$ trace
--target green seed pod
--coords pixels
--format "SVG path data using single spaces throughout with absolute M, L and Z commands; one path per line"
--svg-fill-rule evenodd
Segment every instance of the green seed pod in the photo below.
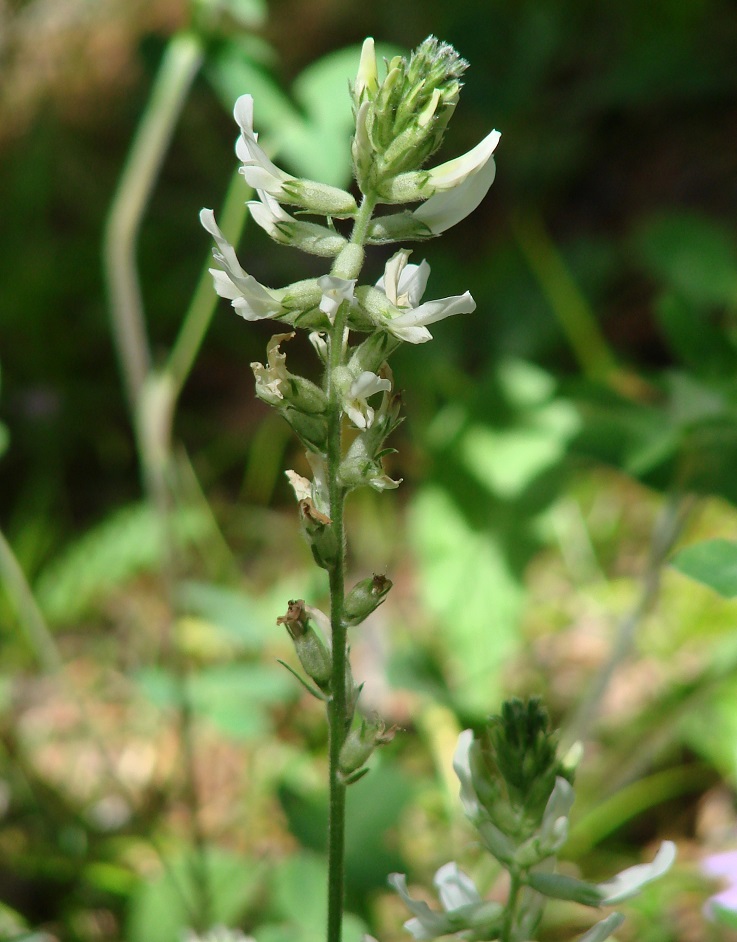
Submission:
M 339 545 L 330 518 L 316 509 L 311 498 L 306 498 L 299 501 L 298 505 L 302 529 L 310 547 L 316 563 L 323 569 L 330 570 L 334 567 L 339 557 Z
M 332 662 L 330 652 L 327 646 L 314 629 L 305 610 L 304 600 L 289 600 L 287 613 L 277 619 L 277 624 L 284 624 L 293 641 L 296 653 L 305 671 L 316 683 L 323 692 L 328 692 L 332 670 Z
M 341 749 L 339 760 L 339 771 L 344 781 L 355 781 L 354 775 L 367 761 L 376 747 L 388 743 L 394 738 L 396 727 L 387 729 L 383 721 L 377 719 L 374 723 L 363 719 L 360 726 L 350 732 Z
M 344 621 L 347 626 L 354 626 L 360 624 L 383 602 L 392 586 L 392 582 L 383 575 L 375 575 L 357 583 L 346 596 L 344 606 Z

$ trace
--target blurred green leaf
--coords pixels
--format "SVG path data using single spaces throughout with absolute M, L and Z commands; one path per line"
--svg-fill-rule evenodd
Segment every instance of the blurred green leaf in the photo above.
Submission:
M 370 891 L 385 886 L 387 872 L 403 869 L 404 862 L 400 854 L 394 849 L 390 836 L 414 793 L 413 783 L 398 767 L 383 762 L 379 756 L 372 758 L 370 772 L 349 789 L 346 829 L 346 887 L 349 899 L 361 905 Z M 281 803 L 288 820 L 290 830 L 304 846 L 321 853 L 326 851 L 327 795 L 322 791 L 299 792 L 294 788 L 283 785 L 279 793 Z
M 326 920 L 325 889 L 327 882 L 327 864 L 324 858 L 305 852 L 299 852 L 280 862 L 275 866 L 269 880 L 271 893 L 268 910 L 271 917 L 283 921 L 273 924 L 261 925 L 254 933 L 257 942 L 308 942 L 325 937 Z M 360 942 L 367 929 L 366 925 L 354 915 L 346 913 L 343 920 L 343 938 L 348 942 Z
M 723 539 L 713 539 L 690 546 L 677 553 L 670 562 L 675 569 L 700 583 L 709 587 L 727 599 L 737 597 L 737 543 Z
M 418 557 L 421 604 L 438 619 L 440 635 L 438 642 L 446 654 L 454 693 L 466 709 L 483 713 L 500 695 L 500 669 L 509 656 L 517 639 L 517 620 L 522 599 L 522 588 L 503 547 L 492 532 L 473 529 L 445 491 L 435 485 L 422 487 L 414 497 L 409 518 L 410 535 Z
M 262 649 L 264 642 L 264 626 L 259 610 L 252 600 L 244 592 L 195 581 L 188 581 L 178 586 L 176 592 L 176 601 L 178 609 L 183 613 L 189 615 L 196 615 L 212 623 L 213 630 L 220 630 L 237 643 L 239 648 L 245 651 L 254 652 Z
M 709 374 L 724 374 L 734 376 L 737 365 L 737 357 L 726 336 L 711 323 L 704 309 L 682 296 L 670 292 L 663 295 L 655 304 L 655 314 L 668 343 L 676 357 L 698 375 Z
M 172 861 L 169 868 L 157 877 L 142 880 L 132 895 L 128 914 L 126 938 L 129 942 L 181 942 L 183 932 L 189 925 L 189 914 L 187 906 L 195 905 L 200 894 L 198 885 L 199 875 L 191 855 Z M 213 924 L 236 925 L 255 899 L 264 875 L 264 863 L 248 860 L 217 848 L 208 848 L 206 859 L 210 913 Z
M 698 304 L 737 306 L 737 248 L 732 232 L 712 219 L 692 213 L 673 212 L 650 219 L 643 223 L 633 237 L 633 247 L 638 259 L 651 274 L 688 300 Z
M 227 664 L 205 668 L 188 678 L 185 685 L 168 669 L 157 667 L 146 667 L 136 673 L 136 678 L 142 690 L 154 704 L 163 709 L 181 707 L 184 696 L 188 697 L 196 716 L 213 724 L 222 733 L 236 740 L 250 739 L 267 734 L 271 731 L 270 708 L 295 696 L 298 692 L 295 684 L 286 671 L 277 664 Z
M 223 45 L 207 66 L 207 73 L 226 108 L 230 110 L 239 94 L 249 93 L 254 97 L 254 124 L 263 136 L 260 143 L 276 152 L 280 161 L 296 174 L 336 186 L 347 186 L 351 177 L 351 157 L 349 143 L 354 127 L 348 81 L 355 79 L 362 47 L 353 46 L 330 53 L 309 66 L 297 77 L 293 85 L 294 104 L 286 93 L 280 90 L 273 76 L 245 56 L 240 45 L 232 43 Z M 379 43 L 376 56 L 390 58 L 399 52 L 396 47 Z
M 161 562 L 165 554 L 159 518 L 149 504 L 136 504 L 116 511 L 65 549 L 41 573 L 35 585 L 36 598 L 43 612 L 51 622 L 70 622 L 82 616 L 93 605 L 139 573 L 156 568 Z M 211 531 L 211 519 L 201 508 L 176 510 L 172 516 L 172 523 L 176 537 L 185 544 L 198 540 Z

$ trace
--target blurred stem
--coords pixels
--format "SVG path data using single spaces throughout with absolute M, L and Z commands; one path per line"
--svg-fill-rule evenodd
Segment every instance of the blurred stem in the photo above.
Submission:
M 105 274 L 111 307 L 114 337 L 131 411 L 135 411 L 151 362 L 136 262 L 136 248 L 142 218 L 171 140 L 175 126 L 203 57 L 201 43 L 193 33 L 183 32 L 172 37 L 166 49 L 149 100 L 135 136 L 109 213 L 104 236 L 104 254 Z
M 0 575 L 18 615 L 19 622 L 29 645 L 45 672 L 52 674 L 59 672 L 62 667 L 62 659 L 53 636 L 37 603 L 32 590 L 10 544 L 0 529 Z
M 539 214 L 530 212 L 524 214 L 515 214 L 512 219 L 512 227 L 519 246 L 528 264 L 556 317 L 585 376 L 597 380 L 606 380 L 619 371 L 617 361 L 600 329 L 594 313 L 569 271 L 562 257 L 545 228 Z
M 515 869 L 510 872 L 510 886 L 503 926 L 499 936 L 499 942 L 513 942 L 518 903 L 521 886 L 520 875 Z
M 580 703 L 562 738 L 568 744 L 587 739 L 594 724 L 603 699 L 615 672 L 631 653 L 638 629 L 657 599 L 659 593 L 663 565 L 681 534 L 695 504 L 695 499 L 679 492 L 668 495 L 652 532 L 648 561 L 643 575 L 638 599 L 629 614 L 620 621 L 612 650 L 608 659 L 600 668 L 587 693 Z
M 192 302 L 171 369 L 160 371 L 153 370 L 137 268 L 136 251 L 141 222 L 189 91 L 204 57 L 200 39 L 191 32 L 180 32 L 169 41 L 119 183 L 108 218 L 104 240 L 105 271 L 113 321 L 113 333 L 133 422 L 145 490 L 158 516 L 164 561 L 163 576 L 169 611 L 173 611 L 175 585 L 179 569 L 178 548 L 172 524 L 172 500 L 175 484 L 171 445 L 171 436 L 175 403 L 212 314 L 214 298 L 208 311 L 201 286 Z M 200 823 L 194 755 L 194 719 L 188 693 L 186 662 L 173 648 L 172 665 L 180 691 L 179 734 L 183 757 L 186 798 L 189 807 L 194 851 L 191 868 L 194 930 L 198 931 L 209 927 L 211 899 L 204 833 Z M 164 639 L 164 648 L 171 647 L 171 624 Z
M 166 370 L 171 379 L 173 397 L 178 398 L 191 370 L 217 305 L 218 297 L 212 289 L 212 277 L 208 271 L 212 263 L 209 259 L 204 267 L 175 343 L 167 359 Z M 225 236 L 231 244 L 237 245 L 248 217 L 246 202 L 254 192 L 245 183 L 241 173 L 236 170 L 231 179 L 220 215 L 220 226 Z
M 327 942 L 341 942 L 344 900 L 346 786 L 342 780 L 339 767 L 340 753 L 352 721 L 354 708 L 351 675 L 349 669 L 347 645 L 347 630 L 344 619 L 346 551 L 344 512 L 346 492 L 338 479 L 343 453 L 342 418 L 343 412 L 340 391 L 335 381 L 336 370 L 343 365 L 346 328 L 349 305 L 345 300 L 338 309 L 329 337 L 329 357 L 327 367 L 326 388 L 328 404 L 327 472 L 331 523 L 340 551 L 335 565 L 329 572 L 332 649 L 331 696 L 328 703 L 329 751 L 328 884 Z M 355 219 L 351 243 L 363 246 L 375 203 L 365 196 Z M 332 273 L 347 280 L 358 278 L 362 262 L 362 256 L 354 262 L 356 270 L 341 267 L 340 256 L 333 266 Z M 347 702 L 349 682 L 351 702 Z
M 697 764 L 668 769 L 655 773 L 628 785 L 608 798 L 598 799 L 596 807 L 572 827 L 565 849 L 567 856 L 575 859 L 587 853 L 601 841 L 633 818 L 664 802 L 692 793 L 703 793 L 710 776 L 716 777 L 714 770 L 703 764 Z

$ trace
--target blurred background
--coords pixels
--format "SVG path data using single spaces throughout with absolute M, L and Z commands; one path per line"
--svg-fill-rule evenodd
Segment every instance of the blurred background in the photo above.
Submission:
M 440 239 L 413 248 L 431 264 L 429 298 L 473 291 L 477 312 L 436 325 L 433 343 L 399 351 L 391 362 L 407 408 L 387 469 L 404 484 L 389 495 L 358 492 L 349 503 L 351 576 L 386 573 L 396 584 L 387 601 L 353 639 L 355 675 L 366 683 L 362 704 L 403 729 L 351 793 L 348 859 L 349 941 L 368 930 L 386 942 L 405 938 L 403 905 L 386 890 L 386 873 L 397 869 L 425 888 L 438 865 L 456 858 L 492 896 L 505 892 L 462 819 L 450 765 L 457 732 L 498 710 L 503 696 L 541 694 L 565 743 L 585 742 L 567 859 L 592 879 L 647 858 L 663 837 L 679 842 L 678 870 L 631 904 L 620 940 L 683 942 L 737 938 L 732 929 L 705 921 L 701 908 L 714 888 L 698 872 L 705 855 L 737 848 L 737 576 L 737 383 L 737 7 L 726 0 L 557 0 L 341 3 L 336 0 L 0 0 L 0 823 L 0 938 L 77 942 L 177 942 L 183 929 L 226 923 L 267 942 L 319 939 L 323 917 L 326 731 L 321 709 L 275 661 L 295 659 L 275 620 L 291 597 L 324 606 L 328 587 L 301 539 L 284 469 L 306 467 L 287 426 L 254 398 L 250 361 L 261 360 L 274 324 L 241 322 L 202 278 L 212 247 L 196 216 L 210 206 L 234 238 L 243 227 L 244 181 L 235 181 L 233 100 L 251 91 L 262 142 L 290 172 L 348 187 L 351 116 L 347 88 L 365 35 L 375 36 L 380 54 L 406 53 L 433 32 L 471 62 L 440 160 L 461 154 L 496 126 L 502 133 L 496 181 L 479 211 Z M 244 268 L 275 288 L 326 269 L 245 226 L 239 249 Z M 566 941 L 586 928 L 585 912 L 555 903 L 541 938 Z M 309 346 L 295 340 L 291 369 L 316 370 Z M 375 249 L 366 268 L 373 281 L 391 252 Z

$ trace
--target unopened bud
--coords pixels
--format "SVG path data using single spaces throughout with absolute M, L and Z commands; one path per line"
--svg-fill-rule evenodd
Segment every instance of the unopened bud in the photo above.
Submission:
M 309 496 L 299 501 L 299 513 L 303 531 L 306 537 L 317 565 L 326 570 L 334 568 L 339 557 L 339 544 L 330 518 L 315 508 L 313 501 Z
M 326 216 L 347 217 L 353 216 L 357 211 L 357 205 L 354 197 L 348 192 L 339 188 L 314 181 L 295 178 L 290 178 L 282 183 L 282 188 L 278 199 L 282 202 L 297 206 L 308 212 Z
M 344 621 L 347 626 L 354 626 L 360 624 L 383 602 L 392 586 L 392 582 L 385 575 L 375 575 L 357 583 L 346 596 L 344 606 Z
M 331 656 L 326 644 L 319 636 L 312 626 L 305 608 L 304 600 L 289 600 L 287 613 L 277 619 L 277 625 L 284 624 L 292 639 L 297 655 L 305 671 L 317 684 L 323 692 L 328 692 L 332 668 Z

